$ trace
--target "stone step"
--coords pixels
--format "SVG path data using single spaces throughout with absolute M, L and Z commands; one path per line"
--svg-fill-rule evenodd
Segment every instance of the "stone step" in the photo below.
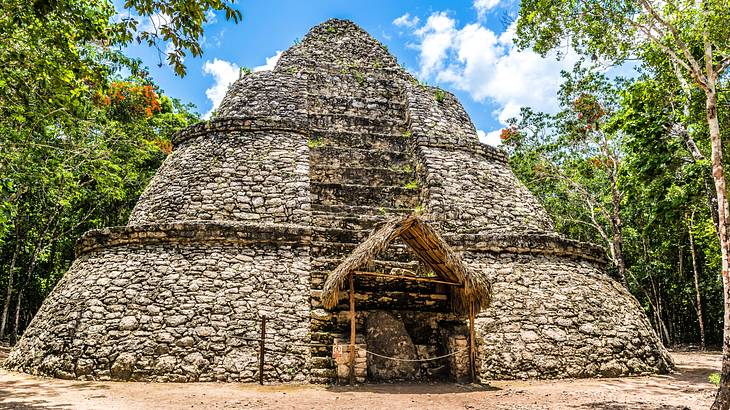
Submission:
M 407 255 L 410 258 L 385 259 L 381 256 L 386 255 L 387 250 L 385 251 L 375 259 L 371 260 L 366 270 L 371 271 L 375 271 L 389 273 L 393 271 L 398 271 L 405 274 L 407 270 L 415 272 L 419 268 L 419 263 L 411 252 L 404 245 L 398 244 L 393 244 L 392 246 L 397 250 L 397 256 Z M 318 257 L 312 259 L 311 266 L 311 273 L 313 277 L 320 274 L 326 275 L 337 267 L 341 262 L 343 258 L 336 258 Z
M 337 229 L 360 230 L 371 230 L 388 219 L 385 215 L 350 215 L 336 214 L 328 212 L 313 211 L 311 216 L 313 225 L 318 226 L 329 227 Z
M 325 145 L 314 137 L 308 141 L 310 148 L 310 166 L 328 166 L 334 168 L 354 167 L 371 168 L 379 168 L 396 169 L 405 167 L 407 164 L 415 167 L 411 160 L 410 155 L 405 152 L 342 147 Z
M 409 184 L 413 184 L 416 179 L 415 171 L 414 167 L 410 164 L 398 167 L 385 168 L 379 167 L 333 167 L 328 164 L 319 163 L 311 165 L 309 174 L 311 182 L 328 183 L 339 183 L 378 186 L 404 186 Z
M 311 114 L 308 117 L 308 124 L 313 133 L 320 129 L 338 129 L 354 131 L 375 132 L 388 132 L 395 133 L 400 130 L 405 130 L 406 126 L 406 117 L 379 117 L 371 114 L 371 116 L 350 114 L 337 114 L 322 112 L 323 113 Z
M 382 217 L 386 219 L 392 218 L 400 216 L 406 217 L 405 216 L 414 212 L 414 207 L 390 208 L 392 207 L 379 207 L 355 205 L 334 205 L 311 203 L 311 210 L 322 214 L 327 213 L 344 217 L 350 217 L 363 216 L 370 217 L 375 216 Z
M 373 149 L 400 152 L 405 152 L 413 140 L 409 132 L 389 133 L 378 133 L 374 132 L 370 133 L 341 131 L 335 131 L 325 130 L 317 132 L 314 138 L 319 140 L 323 146 L 331 146 L 372 150 Z
M 376 117 L 382 119 L 387 118 L 400 123 L 404 123 L 407 111 L 407 105 L 404 101 L 385 98 L 361 93 L 329 95 L 327 94 L 315 94 L 309 93 L 307 97 L 307 110 L 310 116 L 327 115 L 350 115 L 373 118 Z
M 357 205 L 388 208 L 415 208 L 418 204 L 418 199 L 419 191 L 418 186 L 414 184 L 412 189 L 410 186 L 374 186 L 364 185 L 310 182 L 310 197 L 312 203 L 331 205 Z
M 339 242 L 332 242 L 312 241 L 310 248 L 310 253 L 313 258 L 328 258 L 341 260 L 350 255 L 355 248 L 361 243 L 359 242 L 351 242 L 347 243 Z M 378 258 L 380 260 L 403 262 L 407 262 L 412 261 L 414 257 L 410 250 L 404 245 L 400 243 L 393 243 L 380 254 Z

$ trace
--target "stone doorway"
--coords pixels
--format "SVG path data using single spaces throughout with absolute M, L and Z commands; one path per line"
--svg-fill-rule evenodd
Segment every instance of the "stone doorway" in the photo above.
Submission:
M 469 379 L 467 340 L 468 329 L 464 324 L 444 313 L 420 312 L 371 311 L 367 316 L 365 333 L 367 380 L 375 382 L 414 381 L 452 381 L 463 382 Z

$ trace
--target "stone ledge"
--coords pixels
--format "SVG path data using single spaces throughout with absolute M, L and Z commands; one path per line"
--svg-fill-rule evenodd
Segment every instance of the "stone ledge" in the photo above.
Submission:
M 279 245 L 299 246 L 308 244 L 311 240 L 311 228 L 298 225 L 271 224 L 232 223 L 208 221 L 195 221 L 176 223 L 143 225 L 121 226 L 88 231 L 78 239 L 75 249 L 77 257 L 86 253 L 109 247 L 136 244 L 144 245 L 162 243 L 193 243 L 208 242 L 241 244 L 260 243 L 275 243 Z
M 453 151 L 463 151 L 473 153 L 481 156 L 489 160 L 492 160 L 500 163 L 507 164 L 509 159 L 507 153 L 500 149 L 479 142 L 465 141 L 459 144 L 451 144 L 440 142 L 443 139 L 438 135 L 416 135 L 416 145 L 419 147 L 445 149 Z
M 208 242 L 241 244 L 260 243 L 275 243 L 281 245 L 303 246 L 311 244 L 322 245 L 331 242 L 321 239 L 346 234 L 352 234 L 352 230 L 333 228 L 311 227 L 299 225 L 275 224 L 261 224 L 209 221 L 193 221 L 177 223 L 121 226 L 88 231 L 80 237 L 76 244 L 76 257 L 104 248 L 132 244 L 181 243 Z M 471 251 L 497 253 L 548 255 L 562 256 L 599 263 L 607 263 L 603 249 L 598 246 L 543 233 L 525 233 L 523 234 L 444 234 L 444 238 L 456 251 Z M 351 243 L 354 248 L 359 243 Z
M 259 131 L 283 131 L 304 134 L 308 134 L 304 131 L 309 125 L 290 120 L 268 117 L 222 117 L 193 125 L 182 130 L 173 135 L 172 140 L 173 146 L 176 147 L 188 140 L 215 132 L 225 132 L 246 130 Z
M 605 252 L 601 247 L 593 244 L 568 239 L 552 234 L 527 232 L 520 234 L 443 234 L 444 239 L 457 251 L 474 251 L 495 253 L 528 254 L 565 256 L 574 259 L 583 260 L 603 264 L 607 263 Z

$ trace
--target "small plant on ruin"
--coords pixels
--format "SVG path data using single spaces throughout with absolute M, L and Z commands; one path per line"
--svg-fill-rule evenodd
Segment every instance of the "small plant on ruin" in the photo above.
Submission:
M 437 102 L 443 102 L 446 96 L 446 93 L 442 90 L 438 88 L 434 91 L 434 95 Z
M 316 138 L 312 138 L 307 141 L 307 146 L 311 149 L 313 149 L 321 147 L 325 144 L 324 143 L 320 137 L 314 137 Z
M 253 73 L 253 70 L 247 67 L 241 67 L 239 71 L 239 79 Z
M 406 164 L 400 169 L 405 173 L 411 173 L 413 172 L 413 168 L 410 164 Z
M 408 138 L 412 137 L 412 133 L 409 129 L 408 131 L 405 131 L 402 135 L 402 137 L 407 138 Z
M 721 378 L 719 373 L 711 373 L 708 377 L 708 381 L 716 386 L 719 386 L 720 384 L 720 378 Z
M 365 78 L 364 74 L 358 71 L 354 71 L 354 73 L 353 74 L 357 82 L 361 85 L 365 82 Z
M 289 73 L 293 75 L 298 73 L 298 69 L 299 68 L 291 66 L 293 67 L 288 68 L 287 71 Z
M 410 190 L 414 190 L 418 189 L 418 181 L 416 180 L 412 180 L 404 185 L 403 187 L 406 189 Z
M 419 204 L 413 210 L 413 214 L 416 215 L 421 215 L 425 212 L 425 208 L 423 205 Z
M 301 40 L 299 38 L 295 38 L 293 43 L 295 44 L 293 45 L 297 45 L 301 44 Z
M 326 32 L 329 33 L 336 33 L 337 31 L 334 27 L 330 26 L 329 26 L 326 28 Z
M 386 209 L 383 207 L 379 207 L 378 209 L 378 213 L 382 215 L 386 215 L 387 213 Z

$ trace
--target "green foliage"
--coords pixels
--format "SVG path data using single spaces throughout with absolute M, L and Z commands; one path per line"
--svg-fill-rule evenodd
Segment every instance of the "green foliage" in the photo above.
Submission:
M 400 135 L 404 138 L 411 138 L 413 134 L 412 133 L 410 130 L 408 130 L 404 132 Z
M 446 94 L 444 91 L 439 88 L 436 88 L 434 91 L 434 96 L 436 101 L 438 102 L 442 102 L 445 100 Z
M 719 386 L 720 384 L 721 377 L 720 374 L 715 372 L 716 373 L 711 373 L 708 377 L 708 381 L 716 386 Z
M 324 141 L 320 138 L 322 137 L 313 137 L 315 138 L 310 138 L 307 142 L 307 146 L 311 149 L 315 149 L 324 146 Z
M 253 73 L 253 70 L 247 67 L 241 67 L 239 71 L 239 78 L 241 78 Z
M 419 184 L 417 180 L 413 180 L 403 185 L 404 188 L 410 190 L 416 190 L 419 188 Z
M 65 271 L 73 258 L 74 241 L 87 229 L 124 223 L 143 188 L 172 148 L 171 134 L 199 120 L 192 108 L 166 96 L 152 83 L 141 62 L 127 57 L 117 50 L 134 41 L 144 42 L 157 47 L 160 40 L 171 44 L 172 54 L 168 60 L 178 74 L 183 75 L 182 57 L 187 49 L 192 55 L 200 55 L 199 41 L 207 12 L 225 9 L 228 18 L 237 21 L 241 14 L 232 9 L 229 2 L 216 0 L 194 0 L 178 2 L 128 0 L 124 6 L 143 18 L 160 13 L 174 17 L 156 28 L 156 33 L 137 32 L 138 21 L 117 12 L 111 2 L 82 0 L 32 1 L 9 0 L 0 5 L 0 170 L 0 294 L 1 303 L 20 303 L 23 323 L 32 316 L 44 297 Z M 4 296 L 11 274 L 14 279 L 10 301 Z
M 617 165 L 617 190 L 621 193 L 620 205 L 621 231 L 629 288 L 646 310 L 659 334 L 663 334 L 655 317 L 660 317 L 673 342 L 698 343 L 699 337 L 689 237 L 690 227 L 697 253 L 697 265 L 708 343 L 719 343 L 722 339 L 722 283 L 718 274 L 720 268 L 719 247 L 708 197 L 713 191 L 709 162 L 705 159 L 693 160 L 685 137 L 672 131 L 675 124 L 684 124 L 706 159 L 711 151 L 704 121 L 704 102 L 702 93 L 693 93 L 686 112 L 683 108 L 686 97 L 672 79 L 670 71 L 646 70 L 644 75 L 631 81 L 606 79 L 600 72 L 579 64 L 572 72 L 563 74 L 564 81 L 559 92 L 561 111 L 554 116 L 525 109 L 501 133 L 504 145 L 511 155 L 510 164 L 517 175 L 541 201 L 554 220 L 557 230 L 570 238 L 601 244 L 608 250 L 611 238 L 611 188 L 611 173 Z

